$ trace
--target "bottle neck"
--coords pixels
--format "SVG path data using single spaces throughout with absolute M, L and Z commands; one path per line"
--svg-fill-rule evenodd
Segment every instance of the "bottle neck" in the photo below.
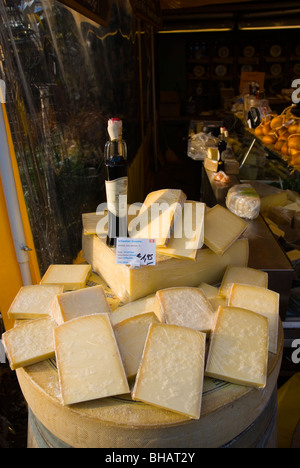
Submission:
M 110 161 L 117 158 L 119 159 L 121 158 L 125 160 L 127 160 L 127 147 L 126 142 L 122 139 L 121 135 L 118 139 L 114 139 L 107 142 L 105 146 L 105 152 L 104 157 L 106 162 Z

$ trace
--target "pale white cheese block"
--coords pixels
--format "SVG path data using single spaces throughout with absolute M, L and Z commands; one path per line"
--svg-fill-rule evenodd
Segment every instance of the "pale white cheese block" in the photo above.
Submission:
M 205 349 L 206 335 L 191 329 L 174 325 L 160 324 L 151 324 L 149 330 L 140 367 L 136 379 L 134 388 L 132 392 L 132 399 L 141 401 L 182 414 L 193 419 L 200 419 L 201 409 L 204 372 Z
M 12 370 L 32 365 L 47 359 L 54 358 L 55 354 L 54 339 L 53 335 L 56 324 L 50 317 L 34 320 L 25 322 L 9 330 L 2 335 L 2 342 L 4 346 L 10 366 Z
M 172 256 L 178 258 L 188 258 L 192 260 L 195 260 L 198 250 L 202 248 L 204 243 L 204 227 L 205 205 L 204 203 L 190 201 L 186 201 L 182 211 L 176 223 L 173 234 L 166 248 L 158 247 L 158 252 L 164 255 Z
M 265 316 L 268 320 L 269 328 L 269 351 L 275 354 L 277 353 L 278 341 L 279 315 L 279 311 L 280 295 L 273 291 L 262 287 L 247 285 L 233 284 L 227 303 L 230 306 L 244 308 Z
M 47 317 L 49 317 L 51 313 L 51 307 L 56 295 L 63 293 L 63 286 L 57 285 L 58 286 L 44 285 L 31 285 L 21 287 L 21 288 L 10 306 L 8 313 L 8 318 L 15 320 L 29 320 Z
M 55 328 L 54 333 L 56 358 L 63 404 L 68 405 L 110 396 L 129 393 L 128 383 L 118 347 L 108 314 L 95 314 L 97 315 L 84 316 L 67 322 Z
M 114 326 L 123 321 L 130 318 L 138 315 L 150 313 L 155 311 L 155 304 L 156 300 L 155 298 L 155 294 L 145 297 L 121 306 L 114 310 L 110 316 L 111 322 L 113 326 Z M 161 317 L 157 318 L 161 321 Z
M 233 383 L 260 388 L 265 388 L 267 377 L 268 351 L 269 336 L 268 331 L 268 321 L 266 317 L 248 310 L 234 307 L 220 307 L 215 329 L 211 339 L 205 372 L 206 376 L 215 378 Z
M 157 291 L 156 296 L 156 309 L 166 323 L 191 328 L 201 332 L 210 333 L 214 328 L 216 318 L 216 314 L 209 301 L 204 294 L 201 289 L 197 288 L 181 287 L 183 288 L 170 288 Z
M 69 264 L 67 265 L 50 265 L 48 269 L 42 278 L 40 284 L 62 285 L 64 287 L 64 291 L 70 291 L 80 289 L 85 287 L 88 279 L 91 273 L 91 265 L 83 265 Z
M 237 216 L 221 205 L 217 205 L 206 212 L 204 223 L 205 223 L 205 232 L 204 241 L 205 245 L 218 255 L 223 255 L 226 250 L 241 236 L 248 226 L 247 222 Z
M 263 271 L 247 267 L 229 266 L 226 270 L 220 288 L 219 294 L 223 296 L 227 296 L 230 292 L 231 288 L 234 283 L 258 286 L 266 288 L 268 287 L 268 273 Z
M 138 371 L 140 365 L 143 352 L 150 324 L 153 323 L 160 323 L 153 311 L 145 314 L 140 315 L 129 318 L 121 322 L 114 326 L 115 335 L 119 348 L 126 374 L 128 379 L 135 377 Z
M 137 217 L 130 223 L 129 230 L 130 237 L 135 238 L 139 238 L 156 239 L 156 246 L 166 246 L 169 242 L 174 230 L 174 227 L 181 214 L 184 203 L 188 197 L 180 190 L 172 189 L 162 189 L 148 194 L 143 204 Z
M 51 315 L 58 325 L 73 319 L 86 315 L 91 315 L 99 313 L 111 313 L 111 309 L 108 303 L 106 295 L 103 286 L 99 285 L 57 295 L 52 305 L 51 311 Z
M 247 239 L 241 239 L 234 243 L 222 256 L 216 254 L 209 249 L 204 247 L 198 251 L 195 261 L 164 256 L 157 254 L 157 262 L 155 266 L 143 266 L 137 269 L 133 269 L 125 265 L 118 265 L 116 262 L 116 254 L 115 250 L 108 247 L 105 241 L 95 236 L 83 235 L 83 256 L 88 263 L 92 265 L 93 270 L 103 278 L 106 283 L 120 300 L 125 304 L 156 293 L 157 290 L 176 286 L 185 286 L 196 287 L 202 282 L 212 283 L 211 284 L 220 282 L 228 265 L 234 265 L 247 266 L 249 255 L 249 245 Z

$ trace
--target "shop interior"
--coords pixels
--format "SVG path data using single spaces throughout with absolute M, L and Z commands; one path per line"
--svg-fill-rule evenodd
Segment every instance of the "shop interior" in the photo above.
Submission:
M 293 104 L 292 97 L 300 77 L 300 10 L 298 1 L 245 1 L 166 0 L 147 2 L 116 0 L 99 1 L 104 7 L 97 17 L 84 15 L 84 11 L 72 8 L 72 1 L 46 0 L 4 0 L 0 6 L 0 77 L 6 84 L 6 108 L 13 153 L 19 172 L 35 255 L 30 271 L 37 281 L 45 272 L 49 264 L 75 263 L 81 250 L 82 234 L 82 213 L 94 212 L 105 199 L 105 169 L 103 157 L 107 134 L 107 119 L 114 117 L 122 119 L 129 160 L 129 203 L 143 202 L 147 194 L 158 189 L 171 188 L 183 190 L 188 199 L 215 203 L 223 193 L 205 173 L 203 160 L 190 152 L 191 138 L 203 124 L 227 128 L 240 168 L 235 180 L 266 182 L 270 186 L 300 194 L 300 164 L 293 164 L 278 151 L 259 140 L 248 155 L 248 150 L 256 135 L 250 132 L 244 117 L 243 98 L 250 88 L 243 76 L 264 78 L 259 89 L 271 115 L 281 115 Z M 300 228 L 281 219 L 277 223 L 273 222 L 272 237 L 278 257 L 283 258 L 275 283 L 281 282 L 284 299 L 282 315 L 285 325 L 284 353 L 278 383 L 280 387 L 299 371 L 299 363 L 292 360 L 295 340 L 299 341 L 300 317 L 300 257 L 288 255 L 300 251 Z M 27 412 L 14 376 L 6 366 L 0 365 L 0 447 L 9 448 L 26 445 L 27 427 Z M 4 312 L 19 287 L 8 291 L 4 281 L 0 291 L 3 301 L 0 334 L 11 325 Z M 3 244 L 0 250 L 3 259 L 7 254 Z M 14 272 L 7 273 L 10 282 Z

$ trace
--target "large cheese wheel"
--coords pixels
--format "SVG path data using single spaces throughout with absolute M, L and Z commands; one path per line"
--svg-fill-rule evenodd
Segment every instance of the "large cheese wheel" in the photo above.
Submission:
M 283 348 L 283 331 L 280 323 L 277 355 L 269 353 L 267 386 L 263 390 L 233 384 L 206 377 L 204 383 L 201 416 L 200 420 L 190 420 L 178 414 L 139 402 L 132 401 L 130 395 L 102 399 L 64 407 L 61 402 L 59 380 L 55 360 L 49 360 L 17 371 L 18 379 L 25 398 L 28 404 L 32 422 L 62 444 L 76 448 L 210 448 L 240 446 L 246 447 L 261 446 L 276 446 L 276 390 Z M 32 435 L 28 439 L 32 441 Z

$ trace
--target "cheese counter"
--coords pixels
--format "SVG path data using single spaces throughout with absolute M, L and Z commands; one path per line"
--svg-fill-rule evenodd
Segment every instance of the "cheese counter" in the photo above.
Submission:
M 292 284 L 295 277 L 295 271 L 290 261 L 271 231 L 261 215 L 256 220 L 247 221 L 248 227 L 244 235 L 249 239 L 249 267 L 267 271 L 269 275 L 269 287 L 280 294 L 280 314 L 283 321 L 285 320 Z M 227 193 L 231 186 L 241 183 L 236 176 L 230 176 L 230 181 L 226 184 L 215 181 L 213 172 L 209 171 L 203 167 L 202 169 L 201 200 L 211 207 L 217 204 L 224 205 Z

